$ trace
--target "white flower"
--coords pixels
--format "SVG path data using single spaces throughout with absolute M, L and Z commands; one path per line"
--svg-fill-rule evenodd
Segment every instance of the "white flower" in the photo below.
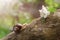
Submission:
M 39 10 L 41 18 L 42 17 L 47 18 L 48 15 L 50 15 L 50 13 L 44 5 L 42 5 L 42 9 L 40 10 Z

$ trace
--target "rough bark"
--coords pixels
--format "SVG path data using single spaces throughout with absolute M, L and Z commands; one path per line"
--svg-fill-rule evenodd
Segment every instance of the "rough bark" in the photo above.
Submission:
M 22 29 L 19 34 L 17 34 L 14 32 L 12 32 L 5 37 L 0 40 L 60 40 L 60 19 L 57 17 L 50 15 L 50 16 L 43 20 L 44 19 L 38 18 L 33 20 L 30 24 L 26 25 L 26 27 L 23 31 Z

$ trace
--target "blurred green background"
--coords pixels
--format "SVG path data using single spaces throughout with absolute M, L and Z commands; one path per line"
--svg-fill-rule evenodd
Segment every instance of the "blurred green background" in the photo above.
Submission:
M 0 13 L 0 38 L 1 38 L 5 36 L 12 31 L 11 30 L 14 24 L 16 24 L 16 23 L 21 23 L 21 24 L 24 24 L 24 23 L 30 23 L 34 19 L 35 16 L 37 16 L 36 14 L 31 14 L 31 13 L 34 13 L 36 10 L 37 9 L 37 6 L 39 4 L 40 1 L 39 0 L 20 0 L 14 3 L 14 1 L 11 2 L 15 4 L 12 7 L 10 6 L 7 11 L 5 12 L 5 10 L 3 10 L 2 12 L 5 12 L 5 13 Z M 50 12 L 53 12 L 56 11 L 56 9 L 60 7 L 60 4 L 58 2 L 55 2 L 54 0 L 45 0 L 46 5 L 47 5 L 48 9 Z M 32 5 L 28 3 L 32 3 Z M 33 11 L 33 7 L 35 11 Z M 35 15 L 34 17 L 32 15 Z M 10 7 L 12 8 L 10 9 Z M 23 5 L 23 4 L 25 4 Z M 25 8 L 27 8 L 25 9 Z M 31 8 L 29 9 L 29 8 Z M 8 10 L 10 10 L 8 11 Z M 13 10 L 11 11 L 11 10 Z M 27 11 L 27 10 L 29 10 Z M 36 4 L 36 5 L 35 4 Z M 6 5 L 5 5 L 6 6 Z M 33 5 L 33 6 L 32 5 Z M 35 6 L 34 5 L 35 5 Z M 36 7 L 35 7 L 36 6 Z M 32 10 L 32 11 L 31 10 Z M 28 12 L 29 11 L 29 12 Z

